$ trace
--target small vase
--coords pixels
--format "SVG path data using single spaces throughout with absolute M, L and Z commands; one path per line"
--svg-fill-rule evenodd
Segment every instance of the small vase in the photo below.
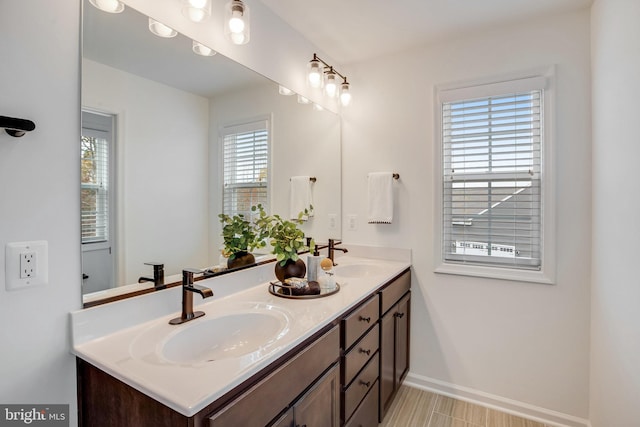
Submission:
M 304 278 L 306 273 L 306 266 L 303 260 L 299 258 L 298 260 L 294 261 L 290 259 L 286 261 L 285 265 L 282 267 L 280 262 L 276 262 L 275 267 L 275 274 L 279 281 L 283 283 L 287 278 L 294 277 Z
M 234 255 L 236 256 L 227 260 L 227 268 L 230 269 L 242 267 L 249 265 L 255 264 L 255 259 L 254 255 L 248 252 L 239 252 Z

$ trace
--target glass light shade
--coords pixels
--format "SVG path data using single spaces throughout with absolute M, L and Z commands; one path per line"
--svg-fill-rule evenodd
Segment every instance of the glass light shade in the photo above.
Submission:
M 171 38 L 176 36 L 178 32 L 171 28 L 159 22 L 149 18 L 149 30 L 154 34 L 160 37 L 167 38 Z
M 318 111 L 324 111 L 324 109 L 321 105 L 317 104 L 314 103 L 313 106 L 313 110 Z
M 342 105 L 346 107 L 350 104 L 352 97 L 352 96 L 349 90 L 349 83 L 342 83 L 341 88 L 340 97 L 340 101 Z
M 90 0 L 90 3 L 95 7 L 103 11 L 110 13 L 121 13 L 124 9 L 124 4 L 117 0 Z
M 210 48 L 194 40 L 192 42 L 192 48 L 193 52 L 199 55 L 204 56 L 212 56 L 216 54 L 217 52 Z
M 318 59 L 312 59 L 308 65 L 308 82 L 311 87 L 318 88 L 322 87 L 323 79 L 323 72 L 322 65 Z
M 293 91 L 281 85 L 279 85 L 279 94 L 287 96 L 293 95 L 294 93 Z
M 309 104 L 311 101 L 308 99 L 300 95 L 298 95 L 297 98 L 298 103 L 303 104 Z
M 204 21 L 210 17 L 211 13 L 211 0 L 182 0 L 182 11 L 183 15 L 193 22 L 199 23 Z
M 326 95 L 330 97 L 335 97 L 338 93 L 338 88 L 337 75 L 331 70 L 326 73 L 324 87 Z
M 235 45 L 240 45 L 248 43 L 250 39 L 250 14 L 249 7 L 240 0 L 233 0 L 228 3 L 225 12 L 225 34 Z

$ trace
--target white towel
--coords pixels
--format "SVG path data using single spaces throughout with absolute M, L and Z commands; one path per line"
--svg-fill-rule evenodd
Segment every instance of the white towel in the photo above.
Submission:
M 372 224 L 381 223 L 388 224 L 392 223 L 393 217 L 393 172 L 377 172 L 368 174 L 368 223 Z
M 298 214 L 306 209 L 308 210 L 308 215 L 304 215 L 301 219 L 306 220 L 311 216 L 313 216 L 312 190 L 310 176 L 295 176 L 290 178 L 290 219 L 298 219 Z

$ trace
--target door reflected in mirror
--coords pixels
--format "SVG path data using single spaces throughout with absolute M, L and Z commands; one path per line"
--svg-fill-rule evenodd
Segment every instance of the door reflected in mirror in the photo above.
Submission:
M 139 288 L 153 288 L 153 282 L 137 283 L 140 278 L 153 276 L 153 267 L 144 264 L 150 262 L 164 263 L 165 282 L 177 281 L 181 270 L 188 267 L 207 268 L 219 263 L 222 240 L 218 214 L 222 212 L 225 186 L 231 184 L 222 171 L 224 129 L 266 120 L 268 128 L 266 203 L 269 212 L 290 217 L 290 177 L 313 176 L 317 180 L 312 186 L 314 214 L 301 228 L 318 241 L 341 237 L 340 117 L 327 111 L 314 111 L 311 106 L 298 104 L 295 96 L 280 96 L 277 84 L 219 54 L 207 57 L 193 54 L 193 41 L 181 35 L 170 39 L 159 38 L 147 30 L 147 17 L 128 7 L 120 14 L 108 14 L 98 10 L 85 1 L 83 10 L 82 106 L 84 112 L 81 151 L 88 176 L 82 168 L 83 241 L 83 291 L 85 302 L 99 300 L 111 294 L 128 294 Z M 112 119 L 106 178 L 97 172 L 98 155 L 104 151 L 93 122 L 103 117 Z

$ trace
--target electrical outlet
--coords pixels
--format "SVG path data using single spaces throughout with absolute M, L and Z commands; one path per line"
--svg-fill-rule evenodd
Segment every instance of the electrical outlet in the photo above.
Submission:
M 20 255 L 20 278 L 22 279 L 35 278 L 36 274 L 36 252 L 32 251 L 28 252 L 22 252 Z
M 48 243 L 45 241 L 33 241 L 29 242 L 17 242 L 5 244 L 5 286 L 8 291 L 23 289 L 35 286 L 40 286 L 48 284 Z
M 357 215 L 353 214 L 347 216 L 347 228 L 352 231 L 357 230 Z
M 337 227 L 337 214 L 329 214 L 328 217 L 328 226 L 329 230 L 335 230 Z

